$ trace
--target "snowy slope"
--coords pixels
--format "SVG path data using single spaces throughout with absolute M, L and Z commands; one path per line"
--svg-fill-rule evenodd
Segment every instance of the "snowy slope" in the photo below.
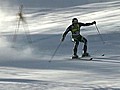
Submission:
M 2 6 L 12 6 L 10 5 L 15 6 L 16 6 L 20 4 L 24 4 L 23 5 L 30 8 L 31 6 L 31 8 L 35 7 L 42 8 L 62 8 L 74 6 L 86 4 L 95 3 L 104 2 L 109 1 L 113 1 L 111 0 L 73 0 L 75 1 L 71 0 L 50 0 L 52 1 L 48 0 L 28 0 L 30 1 L 24 0 L 0 0 L 1 2 L 0 6 L 1 5 Z
M 22 23 L 19 30 L 17 33 L 16 43 L 13 43 L 13 36 L 16 34 L 14 33 L 16 26 L 16 14 L 18 10 L 13 7 L 14 9 L 9 10 L 5 9 L 0 9 L 0 16 L 2 17 L 0 20 L 0 30 L 1 34 L 0 43 L 0 87 L 1 90 L 30 90 L 28 89 L 35 90 L 64 90 L 62 89 L 69 90 L 120 90 L 120 57 L 119 53 L 120 53 L 119 47 L 120 42 L 119 40 L 120 32 L 119 34 L 120 28 L 120 24 L 119 20 L 120 16 L 120 0 L 115 0 L 111 2 L 105 2 L 93 3 L 82 5 L 78 5 L 76 6 L 72 5 L 71 7 L 61 8 L 50 8 L 44 9 L 34 7 L 34 8 L 24 8 L 24 12 L 29 29 L 26 28 L 25 32 Z M 48 62 L 53 54 L 58 45 L 59 45 L 61 36 L 64 31 L 69 24 L 71 24 L 71 18 L 76 17 L 82 22 L 88 22 L 97 21 L 97 25 L 105 43 L 101 39 L 94 25 L 87 27 L 81 27 L 81 34 L 88 39 L 88 45 L 89 53 L 94 57 L 93 61 L 75 61 L 69 60 L 72 54 L 72 50 L 73 44 L 71 41 L 70 34 L 68 34 L 65 40 L 61 45 L 51 63 Z M 81 55 L 82 48 L 82 44 L 80 44 L 79 49 L 79 55 Z M 31 37 L 32 42 L 30 45 L 29 41 Z M 100 55 L 105 54 L 105 57 Z M 30 33 L 26 32 L 28 29 Z M 7 15 L 9 11 L 9 16 Z

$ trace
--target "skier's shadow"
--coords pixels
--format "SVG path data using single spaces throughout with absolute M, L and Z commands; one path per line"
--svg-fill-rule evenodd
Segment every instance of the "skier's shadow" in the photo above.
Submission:
M 120 63 L 120 62 L 115 61 L 111 61 L 101 60 L 94 60 L 92 61 L 103 62 L 112 63 L 116 63 L 116 64 Z
M 114 63 L 119 64 L 120 62 L 120 61 L 117 60 L 120 60 L 119 58 L 115 58 L 118 57 L 120 57 L 120 56 L 113 56 L 106 58 L 107 57 L 98 58 L 94 58 L 93 61 L 103 62 L 110 63 Z

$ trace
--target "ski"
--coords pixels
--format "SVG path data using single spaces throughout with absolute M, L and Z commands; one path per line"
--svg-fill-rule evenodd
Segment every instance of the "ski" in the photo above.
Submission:
M 68 60 L 74 61 L 78 60 L 85 61 L 92 61 L 93 59 L 93 57 L 79 57 L 77 58 L 69 58 Z
M 111 58 L 103 56 L 88 56 L 84 57 L 80 56 L 82 57 L 74 58 L 70 57 L 72 58 L 66 58 L 66 59 L 74 61 L 76 60 L 89 61 L 96 61 L 102 60 L 106 59 L 104 60 L 108 59 L 106 60 L 111 60 Z
M 80 57 L 76 58 L 72 58 L 72 60 L 81 60 L 90 61 L 94 59 L 91 57 Z

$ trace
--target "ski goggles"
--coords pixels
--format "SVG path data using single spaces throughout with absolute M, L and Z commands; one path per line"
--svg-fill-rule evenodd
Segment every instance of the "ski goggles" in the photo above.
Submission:
M 73 24 L 77 24 L 78 22 L 78 20 L 73 20 L 72 22 Z

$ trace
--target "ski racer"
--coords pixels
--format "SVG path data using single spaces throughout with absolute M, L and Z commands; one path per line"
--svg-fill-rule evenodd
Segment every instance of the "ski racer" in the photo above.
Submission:
M 93 23 L 86 23 L 78 22 L 78 19 L 77 18 L 73 18 L 72 20 L 72 24 L 68 27 L 67 28 L 63 34 L 62 37 L 61 42 L 63 42 L 68 32 L 71 31 L 72 35 L 72 39 L 74 42 L 73 52 L 72 59 L 77 58 L 78 58 L 77 51 L 79 43 L 80 42 L 84 43 L 83 52 L 82 57 L 90 56 L 88 52 L 87 51 L 87 39 L 81 35 L 80 34 L 80 30 L 81 26 L 89 26 L 97 23 L 96 22 L 96 21 L 91 22 Z

